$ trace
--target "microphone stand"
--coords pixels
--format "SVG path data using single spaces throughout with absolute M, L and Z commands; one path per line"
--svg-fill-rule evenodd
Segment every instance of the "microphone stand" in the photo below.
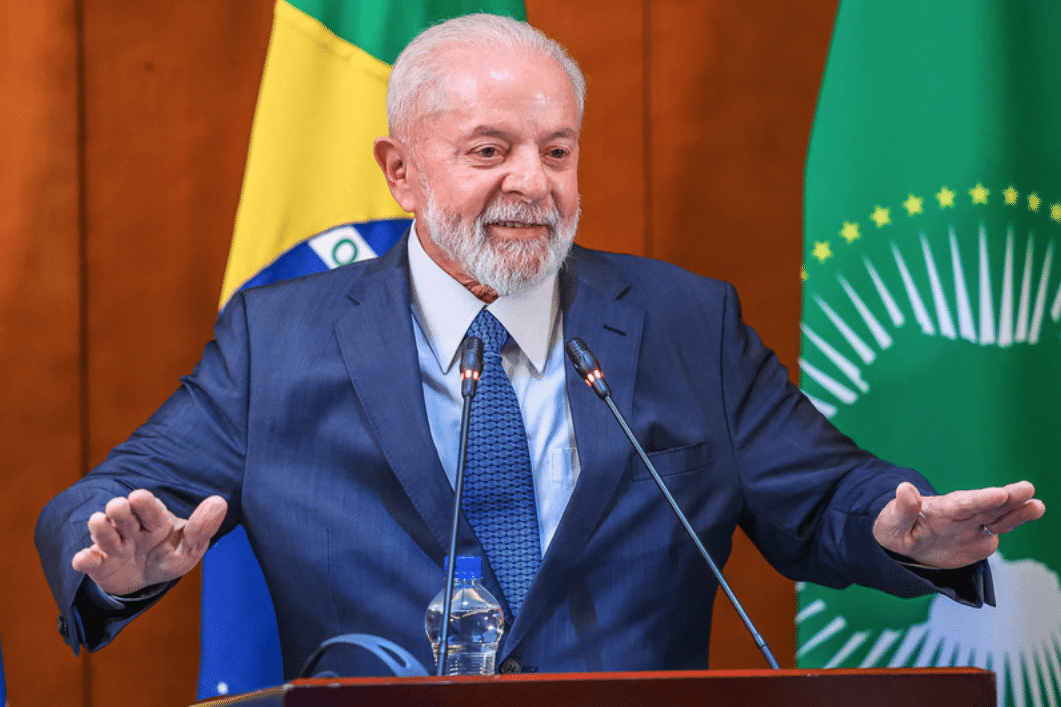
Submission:
M 584 342 L 578 338 L 571 338 L 564 347 L 579 374 L 594 391 L 607 405 L 678 519 L 713 573 L 719 585 L 725 593 L 752 637 L 758 648 L 772 669 L 779 670 L 780 667 L 761 634 L 754 625 L 684 513 L 681 509 L 624 418 L 613 401 L 610 389 L 601 372 L 599 364 Z
M 483 341 L 477 337 L 467 337 L 462 344 L 460 356 L 461 390 L 463 401 L 459 441 L 458 463 L 454 487 L 455 495 L 452 516 L 451 531 L 442 616 L 442 623 L 437 670 L 437 677 L 444 677 L 448 650 L 449 629 L 455 571 L 456 551 L 464 479 L 465 463 L 470 422 L 470 413 L 471 401 L 475 394 L 479 377 L 483 367 Z

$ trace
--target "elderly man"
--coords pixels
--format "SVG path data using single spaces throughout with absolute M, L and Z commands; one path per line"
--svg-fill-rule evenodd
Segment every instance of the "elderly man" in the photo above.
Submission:
M 320 641 L 347 632 L 370 633 L 395 641 L 430 666 L 432 653 L 423 632 L 423 611 L 442 585 L 461 399 L 455 357 L 466 332 L 485 338 L 493 383 L 512 403 L 505 412 L 480 412 L 503 448 L 504 467 L 471 457 L 459 551 L 485 557 L 486 584 L 504 603 L 508 625 L 498 662 L 513 668 L 553 671 L 705 668 L 715 583 L 603 405 L 563 362 L 563 341 L 580 336 L 597 352 L 626 415 L 710 551 L 723 562 L 739 523 L 777 569 L 789 577 L 838 586 L 856 582 L 907 597 L 940 590 L 971 605 L 993 600 L 986 564 L 1001 534 L 1045 512 L 1029 483 L 937 496 L 923 478 L 864 453 L 827 423 L 791 384 L 774 356 L 742 321 L 733 288 L 663 263 L 572 247 L 579 215 L 577 172 L 585 81 L 563 49 L 524 23 L 483 15 L 455 19 L 422 33 L 397 60 L 387 99 L 391 136 L 376 140 L 374 152 L 397 202 L 416 216 L 409 236 L 378 260 L 239 294 L 224 311 L 200 364 L 165 405 L 105 462 L 44 509 L 36 535 L 71 646 L 97 649 L 199 561 L 213 536 L 242 523 L 263 567 L 277 610 L 285 669 L 289 678 Z

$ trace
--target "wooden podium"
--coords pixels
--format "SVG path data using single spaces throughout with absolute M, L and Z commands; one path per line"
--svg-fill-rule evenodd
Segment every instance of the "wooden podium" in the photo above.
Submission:
M 996 684 L 993 672 L 970 668 L 907 669 L 767 670 L 538 674 L 451 677 L 307 679 L 248 694 L 197 702 L 197 707 L 393 707 L 401 705 L 466 707 L 473 705 L 504 707 L 611 707 L 622 705 L 745 707 L 996 707 Z

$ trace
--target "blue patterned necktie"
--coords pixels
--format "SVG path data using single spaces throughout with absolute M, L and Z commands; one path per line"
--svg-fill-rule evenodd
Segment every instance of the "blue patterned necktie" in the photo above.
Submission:
M 487 555 L 511 611 L 510 624 L 520 612 L 526 594 L 537 572 L 541 557 L 538 521 L 526 432 L 515 391 L 502 366 L 501 349 L 509 337 L 507 330 L 491 313 L 483 308 L 469 327 L 467 335 L 479 337 L 484 343 L 484 364 L 471 410 L 466 462 L 463 509 Z

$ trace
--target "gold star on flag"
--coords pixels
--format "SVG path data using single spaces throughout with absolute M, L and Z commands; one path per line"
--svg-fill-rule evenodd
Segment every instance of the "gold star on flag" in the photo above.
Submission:
M 907 210 L 910 216 L 923 213 L 923 206 L 922 208 L 923 199 L 910 193 L 907 200 L 902 204 Z
M 806 269 L 805 265 L 801 265 L 800 274 L 801 281 L 805 282 L 808 278 L 807 270 Z
M 975 187 L 969 190 L 969 193 L 972 198 L 972 204 L 987 204 L 987 198 L 990 192 L 987 188 L 984 187 L 980 182 Z
M 843 227 L 840 231 L 840 234 L 849 244 L 860 238 L 859 224 L 856 222 L 848 222 L 844 221 Z
M 871 219 L 875 222 L 878 228 L 882 228 L 883 226 L 891 223 L 890 214 L 890 209 L 881 207 L 878 204 L 871 215 Z
M 939 203 L 940 208 L 953 207 L 954 205 L 954 200 L 955 192 L 954 192 L 945 186 L 935 196 Z
M 1057 222 L 1061 223 L 1061 203 L 1057 203 L 1051 206 L 1051 218 Z
M 1036 193 L 1032 193 L 1028 198 L 1028 206 L 1030 210 L 1037 213 L 1041 204 L 1041 199 Z
M 1016 205 L 1019 193 L 1017 191 L 1013 186 L 1009 186 L 1003 193 L 1005 202 L 1005 204 L 1011 206 Z
M 823 263 L 833 255 L 829 242 L 825 241 L 817 241 L 812 252 L 813 256 L 819 260 L 819 262 Z

